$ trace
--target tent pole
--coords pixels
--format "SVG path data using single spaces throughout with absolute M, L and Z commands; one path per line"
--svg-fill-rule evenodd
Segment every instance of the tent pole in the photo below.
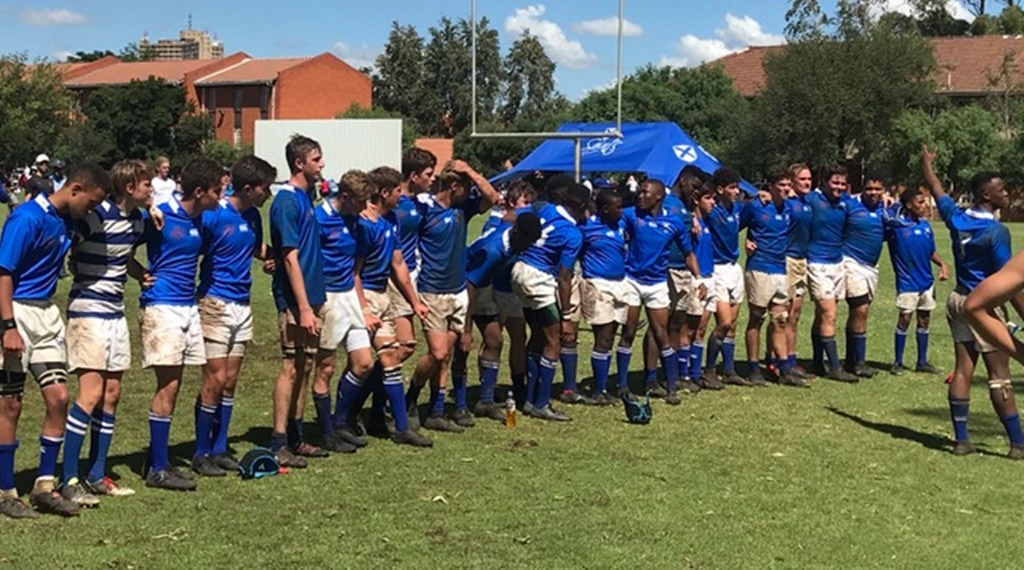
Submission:
M 575 180 L 578 184 L 581 180 L 581 138 L 578 137 L 574 139 L 575 176 Z

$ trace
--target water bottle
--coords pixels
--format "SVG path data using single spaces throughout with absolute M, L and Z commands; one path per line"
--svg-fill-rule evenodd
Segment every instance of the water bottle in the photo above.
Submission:
M 514 428 L 516 425 L 516 403 L 512 391 L 509 391 L 505 403 L 505 423 L 508 428 Z
M 1011 335 L 1016 335 L 1021 329 L 1021 325 L 1013 322 L 1007 322 L 1006 326 Z

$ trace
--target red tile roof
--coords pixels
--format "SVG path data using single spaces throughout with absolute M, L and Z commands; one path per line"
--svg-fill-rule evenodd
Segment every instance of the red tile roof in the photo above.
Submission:
M 211 64 L 212 60 L 182 60 L 173 61 L 120 62 L 65 81 L 65 86 L 69 88 L 127 84 L 134 80 L 145 80 L 152 76 L 173 83 L 178 83 L 182 82 L 186 74 L 195 71 Z
M 246 59 L 237 64 L 215 72 L 200 78 L 196 81 L 197 85 L 234 84 L 246 84 L 274 82 L 277 78 L 279 73 L 285 70 L 305 63 L 312 59 L 311 57 L 301 57 L 299 58 L 262 59 Z
M 937 70 L 934 76 L 938 91 L 954 95 L 979 95 L 990 89 L 990 76 L 997 74 L 1006 53 L 1013 52 L 1015 66 L 1013 84 L 1024 82 L 1024 36 L 979 36 L 975 37 L 935 38 L 930 39 L 937 64 Z M 769 46 L 750 48 L 707 63 L 706 65 L 720 65 L 731 78 L 737 91 L 747 97 L 755 95 L 764 85 L 765 75 L 762 64 L 766 55 L 781 50 L 786 46 Z

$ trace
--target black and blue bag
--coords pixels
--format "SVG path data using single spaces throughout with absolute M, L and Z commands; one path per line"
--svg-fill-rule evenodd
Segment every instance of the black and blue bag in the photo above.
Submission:
M 649 423 L 652 418 L 652 410 L 649 396 L 645 396 L 641 399 L 633 395 L 628 392 L 624 392 L 621 397 L 625 407 L 626 416 L 628 423 L 644 425 Z
M 257 479 L 278 474 L 280 470 L 280 465 L 275 455 L 269 448 L 258 447 L 251 450 L 244 455 L 239 462 L 239 470 L 240 474 L 243 479 Z

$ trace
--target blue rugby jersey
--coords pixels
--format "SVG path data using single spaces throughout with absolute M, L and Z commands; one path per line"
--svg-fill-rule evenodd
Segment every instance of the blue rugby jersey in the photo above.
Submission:
M 616 281 L 624 279 L 625 275 L 626 249 L 626 227 L 625 222 L 622 218 L 613 226 L 606 224 L 597 216 L 591 216 L 584 225 L 580 228 L 582 236 L 582 247 L 579 255 L 583 277 L 589 279 L 595 278 Z
M 713 276 L 714 266 L 714 251 L 711 232 L 707 224 L 703 218 L 699 216 L 697 218 L 700 229 L 699 235 L 692 237 L 693 248 L 694 252 L 700 272 L 700 277 L 707 278 Z
M 128 278 L 127 266 L 134 248 L 141 240 L 145 228 L 141 212 L 137 208 L 126 214 L 112 200 L 107 199 L 92 212 L 76 222 L 70 264 L 74 278 L 68 297 L 67 317 L 72 318 L 92 317 L 97 318 L 116 319 L 124 316 L 124 286 Z
M 890 257 L 896 278 L 897 293 L 922 293 L 934 285 L 934 278 L 931 266 L 931 259 L 936 250 L 934 235 L 930 223 L 922 218 L 916 221 L 908 217 L 901 217 L 886 227 L 886 237 Z
M 786 199 L 786 206 L 790 216 L 791 226 L 788 237 L 786 251 L 786 257 L 797 259 L 806 259 L 810 236 L 810 229 L 812 224 L 813 212 L 811 207 L 803 196 L 799 197 Z
M 399 199 L 398 203 L 393 211 L 398 229 L 398 242 L 408 269 L 410 273 L 415 272 L 419 266 L 419 230 L 421 217 L 416 205 L 416 199 L 404 194 Z
M 690 230 L 679 216 L 662 209 L 655 213 L 645 211 L 630 207 L 623 212 L 623 219 L 629 240 L 625 271 L 626 275 L 640 284 L 651 285 L 666 282 L 668 277 L 668 256 L 671 243 L 676 242 L 685 255 L 692 251 L 692 242 L 690 238 Z
M 714 252 L 714 260 L 716 264 L 725 264 L 738 262 L 739 254 L 739 227 L 742 204 L 738 201 L 732 203 L 731 207 L 727 207 L 718 202 L 705 220 L 711 232 Z
M 509 243 L 510 232 L 513 224 L 508 222 L 500 222 L 499 224 L 484 232 L 467 247 L 466 280 L 476 288 L 482 288 L 492 285 L 496 275 L 504 269 L 512 255 Z
M 488 215 L 481 230 L 481 234 L 489 230 L 494 229 L 501 225 L 505 212 L 504 207 L 500 205 L 494 205 L 488 213 Z
M 957 288 L 964 292 L 969 292 L 986 278 L 999 270 L 1012 257 L 1011 238 L 1008 229 L 998 221 L 992 213 L 973 208 L 965 210 L 960 209 L 952 198 L 947 195 L 936 201 L 941 217 L 950 231 L 957 283 Z
M 363 263 L 360 275 L 363 289 L 378 292 L 385 292 L 391 275 L 391 262 L 395 251 L 398 245 L 398 232 L 393 211 L 381 216 L 375 221 L 363 217 L 359 219 L 359 230 L 356 234 L 357 249 L 363 259 Z
M 199 219 L 191 217 L 183 208 L 177 198 L 172 199 L 157 206 L 164 215 L 164 226 L 162 230 L 157 230 L 151 219 L 146 217 L 143 240 L 147 248 L 148 272 L 156 279 L 151 287 L 143 290 L 140 299 L 140 306 L 159 305 L 170 305 L 185 306 L 194 305 L 196 301 L 196 275 L 199 258 L 202 248 L 202 239 Z
M 13 301 L 49 301 L 55 292 L 64 258 L 71 245 L 71 226 L 56 210 L 45 194 L 39 196 L 15 209 L 6 220 L 0 238 L 0 267 L 8 272 L 12 277 L 14 287 Z
M 291 185 L 284 185 L 278 192 L 271 205 L 270 216 L 271 243 L 274 250 L 279 257 L 272 283 L 272 290 L 277 310 L 282 311 L 288 308 L 296 308 L 297 304 L 284 265 L 284 254 L 286 249 L 295 249 L 298 254 L 298 263 L 303 277 L 306 295 L 310 305 L 314 307 L 321 305 L 326 301 L 324 274 L 324 262 L 321 250 L 319 229 L 314 208 L 307 193 Z
M 675 194 L 669 192 L 664 199 L 663 206 L 669 213 L 674 213 L 680 216 L 687 227 L 692 227 L 692 216 L 683 203 Z M 685 255 L 674 241 L 670 246 L 669 261 L 669 268 L 679 270 L 686 269 Z
M 321 251 L 323 258 L 323 277 L 326 291 L 331 293 L 351 291 L 355 284 L 355 259 L 360 256 L 357 245 L 356 234 L 358 230 L 359 218 L 354 216 L 343 216 L 332 207 L 329 200 L 324 200 L 316 209 L 316 217 L 319 229 Z
M 529 207 L 516 212 L 532 211 L 540 218 L 542 229 L 540 238 L 518 257 L 520 261 L 557 278 L 562 267 L 572 271 L 582 246 L 582 234 L 573 217 L 561 206 L 557 206 L 547 202 L 538 202 Z
M 448 294 L 459 293 L 465 289 L 466 234 L 469 219 L 480 212 L 481 197 L 474 195 L 461 204 L 451 207 L 445 207 L 440 204 L 430 194 L 420 194 L 416 205 L 420 215 L 419 237 L 420 271 L 416 280 L 420 292 L 436 294 Z
M 745 204 L 740 215 L 740 228 L 747 228 L 748 239 L 753 240 L 757 247 L 746 259 L 746 270 L 757 271 L 769 274 L 786 274 L 786 252 L 791 222 L 789 211 L 784 203 L 778 207 L 772 202 L 763 203 L 756 196 Z
M 257 207 L 251 207 L 240 213 L 228 199 L 221 199 L 216 209 L 204 212 L 201 217 L 201 229 L 204 255 L 200 267 L 199 298 L 207 296 L 238 304 L 249 304 L 252 281 L 251 266 L 256 247 L 262 242 L 262 220 Z
M 841 199 L 833 204 L 824 194 L 816 190 L 806 194 L 805 200 L 812 209 L 812 220 L 807 251 L 807 261 L 811 263 L 822 263 L 835 264 L 842 262 L 842 250 L 843 232 L 847 216 L 847 204 Z
M 849 257 L 862 264 L 872 266 L 877 265 L 881 252 L 884 239 L 885 221 L 886 215 L 881 203 L 876 204 L 875 209 L 869 209 L 857 198 L 851 197 L 846 200 L 848 213 L 843 232 L 842 251 L 844 256 Z

